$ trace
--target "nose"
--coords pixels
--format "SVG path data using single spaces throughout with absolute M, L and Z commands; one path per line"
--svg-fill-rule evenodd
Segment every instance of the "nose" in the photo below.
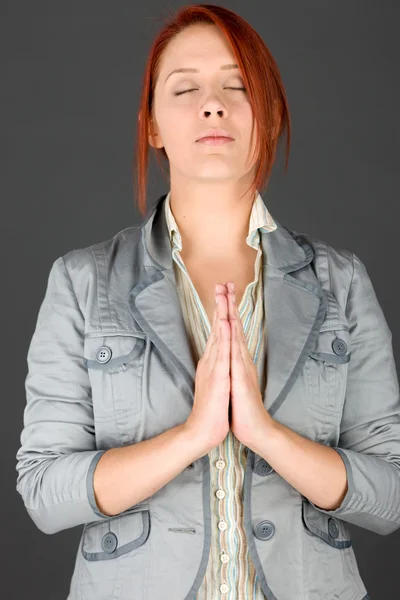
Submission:
M 223 109 L 220 109 L 216 111 L 215 110 L 216 114 L 217 114 L 222 117 L 224 113 Z M 212 115 L 212 111 L 206 110 L 205 109 L 204 114 L 208 117 L 211 113 Z

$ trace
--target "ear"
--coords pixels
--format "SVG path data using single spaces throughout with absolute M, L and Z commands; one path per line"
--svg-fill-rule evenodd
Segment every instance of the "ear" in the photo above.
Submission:
M 154 123 L 152 118 L 150 118 L 149 123 L 149 129 L 150 129 L 148 142 L 149 141 L 150 146 L 157 148 L 162 148 L 163 144 L 159 133 L 157 127 Z

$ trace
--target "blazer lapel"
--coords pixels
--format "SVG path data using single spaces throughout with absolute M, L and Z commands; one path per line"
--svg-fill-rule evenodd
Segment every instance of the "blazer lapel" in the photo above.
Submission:
M 326 295 L 319 282 L 312 268 L 306 266 L 313 260 L 314 252 L 312 248 L 301 235 L 295 235 L 274 219 L 278 226 L 275 231 L 262 233 L 264 288 L 264 308 L 266 319 L 266 367 L 267 371 L 266 386 L 263 395 L 265 407 L 272 417 L 286 398 L 301 371 L 309 353 L 313 346 L 326 313 L 327 303 Z
M 274 232 L 261 232 L 264 263 L 263 264 L 264 306 L 266 319 L 267 343 L 266 347 L 267 379 L 263 395 L 265 407 L 272 416 L 278 409 L 286 397 L 300 372 L 318 333 L 326 312 L 326 299 L 312 268 L 305 268 L 313 258 L 313 249 L 300 235 L 297 241 L 294 235 L 275 219 L 278 226 Z M 129 297 L 129 306 L 135 320 L 161 353 L 165 355 L 182 374 L 189 387 L 193 399 L 196 366 L 192 356 L 189 339 L 186 331 L 177 289 L 167 225 L 165 215 L 164 194 L 148 218 L 141 226 L 144 255 L 143 276 L 140 281 L 131 291 Z

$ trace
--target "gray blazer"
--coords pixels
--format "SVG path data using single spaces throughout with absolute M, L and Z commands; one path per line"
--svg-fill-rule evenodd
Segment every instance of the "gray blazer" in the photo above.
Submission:
M 98 460 L 107 449 L 148 439 L 186 420 L 192 409 L 195 371 L 177 292 L 164 209 L 164 194 L 143 224 L 122 230 L 108 240 L 68 252 L 54 261 L 28 353 L 27 398 L 17 466 L 17 488 L 29 514 L 39 529 L 48 534 L 83 525 L 68 600 L 193 600 L 204 575 L 209 555 L 211 533 L 209 455 L 197 460 L 152 496 L 114 517 L 105 516 L 94 503 L 93 474 Z M 249 450 L 244 485 L 244 515 L 249 551 L 267 600 L 366 600 L 369 596 L 359 573 L 347 523 L 387 536 L 400 527 L 400 411 L 399 388 L 392 346 L 392 336 L 363 263 L 350 250 L 333 248 L 320 240 L 290 230 L 278 223 L 277 231 L 261 234 L 264 257 L 264 300 L 268 313 L 267 382 L 263 395 L 265 407 L 276 420 L 308 438 L 335 448 L 344 461 L 348 477 L 348 492 L 339 509 L 328 511 L 318 508 L 283 479 L 264 459 Z

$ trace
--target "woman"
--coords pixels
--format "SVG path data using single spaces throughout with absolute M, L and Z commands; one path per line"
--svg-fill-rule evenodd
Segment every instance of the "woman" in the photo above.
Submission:
M 35 525 L 48 534 L 79 525 L 83 527 L 68 599 L 167 600 L 233 598 L 280 600 L 335 598 L 357 600 L 370 598 L 357 568 L 348 522 L 385 536 L 400 527 L 400 402 L 390 331 L 363 263 L 352 253 L 290 230 L 271 217 L 258 191 L 268 179 L 279 140 L 286 130 L 289 150 L 290 122 L 285 94 L 277 66 L 262 40 L 245 20 L 221 6 L 200 5 L 181 8 L 155 40 L 148 60 L 138 121 L 138 206 L 146 214 L 145 190 L 148 144 L 169 160 L 170 186 L 142 225 L 125 229 L 109 240 L 69 252 L 54 262 L 28 354 L 27 402 L 18 460 L 18 490 Z

